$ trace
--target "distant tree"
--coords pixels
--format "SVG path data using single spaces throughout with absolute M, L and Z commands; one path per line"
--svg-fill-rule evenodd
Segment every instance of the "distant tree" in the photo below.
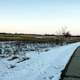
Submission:
M 66 42 L 66 38 L 71 36 L 70 32 L 68 30 L 67 32 L 67 27 L 65 26 L 66 27 L 61 27 L 61 29 L 57 31 L 57 39 L 58 43 L 62 44 L 61 45 Z
M 64 37 L 68 38 L 66 37 L 71 37 L 71 35 L 69 31 L 67 32 L 64 34 L 63 33 Z

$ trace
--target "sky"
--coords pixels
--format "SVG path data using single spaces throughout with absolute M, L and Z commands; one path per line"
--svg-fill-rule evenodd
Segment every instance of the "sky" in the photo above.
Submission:
M 0 0 L 0 32 L 17 33 L 23 33 L 40 34 L 55 34 L 57 30 L 58 31 L 62 29 L 60 28 L 67 26 L 67 30 L 70 31 L 71 34 L 75 34 L 75 35 L 79 34 L 80 36 L 80 0 Z

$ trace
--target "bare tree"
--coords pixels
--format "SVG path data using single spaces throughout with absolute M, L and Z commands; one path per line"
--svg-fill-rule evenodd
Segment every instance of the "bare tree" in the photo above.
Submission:
M 65 26 L 63 27 L 61 27 L 61 29 L 57 31 L 57 39 L 58 43 L 62 45 L 66 42 L 66 38 L 71 36 L 71 35 L 69 31 L 67 31 L 67 27 Z

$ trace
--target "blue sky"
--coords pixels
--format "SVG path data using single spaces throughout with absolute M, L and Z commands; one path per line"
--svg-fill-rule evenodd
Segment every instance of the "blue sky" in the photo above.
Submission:
M 12 32 L 16 33 L 14 32 L 29 33 L 42 33 L 40 34 L 52 33 L 50 34 L 54 33 L 62 27 L 67 26 L 69 31 L 73 34 L 80 34 L 80 21 L 79 23 L 80 19 L 80 0 L 1 0 L 0 3 L 0 32 Z

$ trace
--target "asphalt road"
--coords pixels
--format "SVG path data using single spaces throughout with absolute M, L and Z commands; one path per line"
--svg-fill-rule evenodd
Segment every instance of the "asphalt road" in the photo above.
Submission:
M 78 47 L 75 51 L 70 60 L 62 74 L 62 79 L 60 80 L 80 80 L 80 47 Z

